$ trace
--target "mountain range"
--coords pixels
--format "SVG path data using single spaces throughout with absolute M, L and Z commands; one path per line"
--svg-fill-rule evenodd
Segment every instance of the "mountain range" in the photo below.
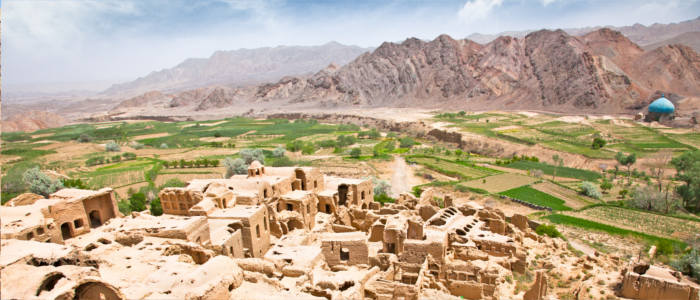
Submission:
M 331 42 L 320 46 L 285 46 L 225 51 L 217 51 L 208 58 L 193 58 L 187 59 L 173 68 L 156 71 L 132 81 L 113 85 L 102 93 L 111 96 L 129 95 L 155 90 L 170 92 L 212 85 L 224 85 L 236 87 L 278 80 L 284 76 L 309 74 L 317 71 L 332 63 L 345 64 L 371 49 L 345 45 L 335 42 Z

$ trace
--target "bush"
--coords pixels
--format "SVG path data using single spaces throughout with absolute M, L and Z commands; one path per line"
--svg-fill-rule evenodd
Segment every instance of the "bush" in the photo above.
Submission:
M 106 151 L 111 152 L 117 152 L 121 151 L 120 147 L 117 143 L 113 142 L 109 142 L 105 144 L 105 147 Z
M 132 194 L 129 200 L 129 207 L 130 211 L 140 212 L 146 209 L 145 202 L 145 194 L 141 192 L 137 192 L 137 193 Z
M 134 141 L 129 144 L 130 147 L 136 150 L 142 149 L 144 148 L 144 144 Z
M 185 187 L 186 185 L 186 183 L 181 180 L 177 178 L 171 178 L 158 188 L 161 190 L 168 187 Z
M 562 238 L 563 240 L 563 235 L 558 231 L 554 225 L 541 224 L 535 230 L 538 235 L 545 235 L 549 236 L 553 238 Z
M 414 139 L 410 137 L 404 137 L 399 140 L 400 146 L 400 148 L 411 148 L 415 143 Z
M 293 140 L 295 141 L 291 141 L 286 144 L 286 149 L 291 152 L 296 152 L 301 151 L 302 148 L 304 144 L 304 142 L 300 140 Z
M 252 162 L 256 160 L 263 164 L 265 163 L 265 158 L 262 149 L 255 149 L 245 148 L 247 149 L 242 149 L 239 153 L 241 157 L 244 161 L 246 165 L 248 165 L 252 163 Z M 240 173 L 235 173 L 238 174 Z
M 164 149 L 168 149 L 169 147 L 166 143 L 162 143 L 159 147 L 159 148 Z
M 86 160 L 86 166 L 93 166 L 103 164 L 105 163 L 105 157 L 93 157 Z
M 125 200 L 122 200 L 117 202 L 118 206 L 118 210 L 124 215 L 127 215 L 131 213 L 130 204 L 129 206 L 129 201 Z
M 338 147 L 343 147 L 351 145 L 356 143 L 356 138 L 352 135 L 341 135 L 339 136 L 338 137 L 336 143 Z
M 317 150 L 315 144 L 310 142 L 306 143 L 305 143 L 302 148 L 302 154 L 306 154 L 307 155 L 312 154 Z
M 361 154 L 361 152 L 360 148 L 352 148 L 350 152 L 350 156 L 353 158 L 359 158 Z
M 637 187 L 632 191 L 632 199 L 628 200 L 628 204 L 633 207 L 640 209 L 657 211 L 658 212 L 669 212 L 675 209 L 677 203 L 670 198 L 667 203 L 665 193 L 658 191 L 656 188 L 649 186 Z
M 151 202 L 150 207 L 150 211 L 153 216 L 159 216 L 163 214 L 162 204 L 161 203 L 160 199 L 157 198 Z
M 390 197 L 389 196 L 385 194 L 380 194 L 382 195 L 375 195 L 374 197 L 374 201 L 382 203 L 382 204 L 387 203 L 394 203 L 395 201 L 395 199 Z
M 78 138 L 78 142 L 84 143 L 91 142 L 94 138 L 92 136 L 82 133 Z
M 116 155 L 111 158 L 111 162 L 117 162 L 121 161 L 122 156 L 120 155 Z
M 696 249 L 692 249 L 691 251 L 685 254 L 676 260 L 670 262 L 671 266 L 685 274 L 695 278 L 696 280 L 700 280 L 700 250 Z
M 606 145 L 606 141 L 604 139 L 597 137 L 593 140 L 592 144 L 592 148 L 597 150 L 598 149 L 602 148 Z
M 77 178 L 78 179 L 65 179 L 61 180 L 62 183 L 64 187 L 69 188 L 85 189 L 89 189 L 89 188 L 81 179 Z
M 226 158 L 225 160 L 224 158 L 223 164 L 226 170 L 225 178 L 229 178 L 235 174 L 247 174 L 247 165 L 243 159 L 239 158 L 234 159 L 230 158 Z
M 597 186 L 593 183 L 588 181 L 585 181 L 581 183 L 580 187 L 582 191 L 583 194 L 592 198 L 597 199 L 601 199 L 602 195 Z
M 388 134 L 387 132 L 387 137 L 390 138 L 395 138 L 397 137 L 397 133 L 393 132 L 389 132 Z
M 131 152 L 126 152 L 122 154 L 122 155 L 125 161 L 126 160 L 132 160 L 136 158 L 136 154 Z
M 274 149 L 272 155 L 274 157 L 276 157 L 281 158 L 279 157 L 284 157 L 285 153 L 285 149 L 282 147 L 278 147 Z
M 390 194 L 391 190 L 391 186 L 386 180 L 382 180 L 375 177 L 373 177 L 372 180 L 374 187 L 373 191 L 375 196 L 375 197 L 379 195 L 384 195 L 388 196 Z
M 63 184 L 58 180 L 52 179 L 47 175 L 40 171 L 38 167 L 34 167 L 25 171 L 23 175 L 23 179 L 25 183 L 29 186 L 29 190 L 33 193 L 41 195 L 47 197 L 52 193 L 62 188 L 63 188 Z

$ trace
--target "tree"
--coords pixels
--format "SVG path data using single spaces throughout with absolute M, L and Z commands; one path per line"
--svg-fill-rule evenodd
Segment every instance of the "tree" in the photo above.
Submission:
M 69 188 L 85 189 L 89 189 L 89 188 L 86 183 L 81 180 L 83 179 L 77 178 L 75 179 L 62 179 L 61 181 L 64 187 Z
M 643 187 L 637 187 L 633 190 L 632 195 L 632 199 L 627 202 L 631 205 L 630 206 L 642 209 L 668 213 L 673 210 L 674 210 L 676 205 L 666 197 L 664 193 L 650 186 L 645 186 Z
M 170 162 L 166 161 L 165 162 L 164 160 L 163 165 L 165 168 L 169 168 L 170 166 Z
M 624 199 L 629 192 L 627 189 L 622 189 L 624 190 L 620 190 L 619 193 L 618 193 L 621 198 Z
M 597 150 L 598 149 L 602 148 L 606 145 L 606 141 L 603 139 L 599 137 L 595 137 L 592 143 L 592 148 Z
M 134 211 L 139 212 L 145 210 L 146 208 L 145 194 L 141 192 L 137 192 L 137 193 L 132 194 L 129 200 L 129 207 L 130 211 Z
M 154 199 L 156 200 L 151 201 L 150 207 L 150 211 L 152 215 L 157 216 L 159 216 L 163 214 L 163 211 L 161 202 L 159 198 Z
M 78 140 L 80 143 L 84 143 L 91 142 L 93 139 L 93 137 L 87 134 L 84 133 L 79 136 Z
M 596 185 L 591 182 L 585 181 L 581 183 L 580 187 L 584 195 L 591 197 L 595 199 L 600 199 L 602 196 Z
M 353 158 L 359 158 L 361 154 L 361 152 L 360 148 L 353 148 L 350 152 L 350 156 Z
M 682 205 L 692 211 L 696 212 L 700 212 L 700 150 L 695 150 L 693 151 L 686 151 L 681 155 L 672 159 L 671 164 L 675 167 L 677 172 L 676 177 L 679 180 L 684 182 L 685 184 L 677 187 L 676 192 L 682 197 Z
M 558 154 L 554 154 L 552 157 L 555 166 L 552 180 L 555 180 L 556 175 L 557 171 L 560 166 L 563 166 L 563 160 Z
M 105 144 L 105 150 L 109 152 L 117 152 L 121 151 L 120 147 L 117 143 L 113 142 L 109 142 Z
M 41 195 L 47 197 L 51 194 L 62 188 L 63 188 L 63 184 L 58 180 L 50 178 L 49 176 L 40 171 L 38 167 L 34 167 L 25 171 L 23 175 L 23 179 L 25 183 L 29 186 L 29 190 L 33 193 Z
M 226 170 L 225 178 L 229 178 L 235 174 L 246 174 L 247 172 L 247 165 L 243 159 L 239 158 L 234 159 L 230 158 L 226 158 L 225 160 L 224 158 L 223 164 Z
M 262 149 L 255 149 L 245 148 L 247 149 L 242 149 L 239 153 L 241 157 L 244 161 L 246 165 L 248 165 L 254 161 L 256 160 L 263 164 L 265 163 L 265 158 Z
M 631 167 L 636 161 L 636 154 L 632 153 L 628 155 L 624 155 L 622 152 L 618 152 L 615 157 L 619 164 L 627 167 L 628 173 L 628 182 L 630 181 L 631 171 Z
M 276 158 L 283 157 L 285 154 L 285 149 L 282 147 L 277 146 L 273 151 L 272 157 L 278 157 Z
M 385 195 L 389 195 L 391 191 L 391 186 L 386 180 L 382 180 L 372 176 L 372 180 L 374 187 L 373 191 L 375 196 Z
M 380 132 L 376 129 L 372 128 L 368 133 L 368 137 L 372 139 L 376 139 L 380 137 L 381 136 Z
M 399 140 L 400 146 L 400 148 L 411 148 L 415 143 L 414 139 L 410 137 L 404 137 Z
M 603 193 L 608 193 L 608 189 L 609 191 L 613 186 L 611 182 L 610 182 L 606 179 L 604 179 L 602 183 L 601 182 L 600 187 L 603 191 Z

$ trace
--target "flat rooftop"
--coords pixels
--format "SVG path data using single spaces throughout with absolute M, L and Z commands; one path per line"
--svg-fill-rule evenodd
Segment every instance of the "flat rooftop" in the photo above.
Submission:
M 232 218 L 237 219 L 248 218 L 252 216 L 260 211 L 265 209 L 265 206 L 255 205 L 235 205 L 237 206 L 222 209 L 218 209 L 211 213 L 208 217 L 216 219 L 223 219 Z
M 325 233 L 320 236 L 323 241 L 347 241 L 366 240 L 367 238 L 366 233 L 359 231 L 352 232 L 348 232 L 330 233 Z

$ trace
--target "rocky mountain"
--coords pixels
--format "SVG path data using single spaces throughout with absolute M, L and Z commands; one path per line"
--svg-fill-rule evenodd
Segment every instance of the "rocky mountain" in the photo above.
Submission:
M 228 51 L 218 51 L 208 58 L 194 58 L 188 59 L 172 68 L 150 73 L 133 81 L 114 85 L 102 93 L 108 95 L 132 95 L 153 90 L 169 92 L 215 85 L 225 85 L 237 87 L 265 82 L 276 81 L 284 76 L 309 74 L 315 72 L 332 63 L 343 65 L 351 61 L 363 53 L 372 49 L 343 45 L 335 42 L 331 42 L 320 46 L 283 46 L 271 48 L 244 49 Z
M 696 31 L 694 32 L 686 32 L 665 40 L 644 46 L 643 48 L 646 50 L 652 50 L 662 46 L 676 44 L 681 44 L 686 45 L 692 48 L 697 52 L 700 52 L 700 31 Z
M 683 38 L 667 43 L 662 42 L 686 33 L 695 32 L 700 31 L 700 16 L 698 18 L 677 23 L 663 24 L 656 23 L 649 26 L 639 24 L 635 24 L 631 26 L 615 27 L 615 26 L 575 28 L 564 29 L 564 31 L 571 35 L 580 36 L 605 28 L 620 32 L 636 44 L 641 46 L 646 49 L 653 49 L 662 45 L 680 43 L 692 47 L 696 52 L 700 52 L 698 45 L 697 38 Z M 474 33 L 466 38 L 481 43 L 488 43 L 501 36 L 509 36 L 521 38 L 536 30 L 527 30 L 525 31 L 511 31 L 494 34 L 484 34 Z M 656 44 L 656 47 L 651 46 Z
M 285 77 L 277 82 L 242 88 L 217 87 L 191 90 L 174 95 L 167 106 L 180 111 L 214 111 L 255 108 L 259 110 L 272 107 L 306 107 L 323 108 L 377 106 L 482 109 L 516 109 L 564 112 L 615 113 L 631 112 L 645 106 L 658 92 L 665 92 L 679 99 L 700 96 L 700 57 L 692 48 L 682 45 L 668 45 L 646 51 L 619 32 L 604 28 L 579 37 L 570 35 L 562 30 L 543 30 L 531 33 L 522 38 L 500 37 L 484 45 L 468 40 L 458 40 L 444 34 L 429 42 L 411 38 L 401 43 L 384 43 L 373 52 L 364 54 L 342 67 L 331 65 L 310 76 Z
M 66 119 L 54 113 L 43 111 L 27 111 L 20 114 L 16 114 L 2 121 L 2 131 L 5 132 L 21 131 L 30 132 L 42 129 L 62 126 L 67 124 Z

